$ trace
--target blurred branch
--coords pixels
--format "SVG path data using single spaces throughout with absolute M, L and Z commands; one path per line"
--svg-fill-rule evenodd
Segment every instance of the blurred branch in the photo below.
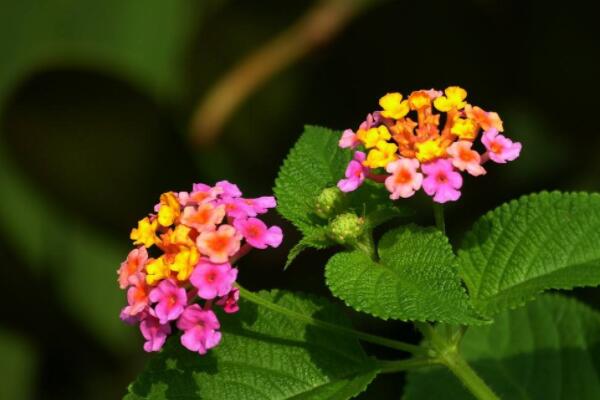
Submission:
M 243 101 L 272 76 L 303 57 L 311 51 L 331 40 L 361 10 L 366 6 L 379 1 L 375 0 L 318 0 L 307 12 L 288 28 L 244 59 L 223 77 L 196 106 L 190 124 L 190 133 L 192 141 L 199 146 L 207 145 L 214 141 L 231 115 Z

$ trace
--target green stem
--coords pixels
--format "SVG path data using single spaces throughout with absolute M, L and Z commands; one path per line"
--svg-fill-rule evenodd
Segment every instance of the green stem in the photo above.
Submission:
M 426 349 L 420 346 L 415 345 L 378 336 L 369 334 L 335 324 L 319 320 L 278 305 L 236 284 L 241 296 L 247 300 L 293 319 L 298 320 L 316 327 L 338 333 L 343 335 L 355 337 L 363 341 L 415 354 L 422 354 L 426 353 Z
M 445 235 L 446 233 L 444 216 L 444 212 L 443 205 L 435 202 L 433 204 L 433 208 L 436 227 Z
M 435 365 L 440 365 L 440 361 L 438 359 L 428 358 L 410 358 L 412 359 L 407 359 L 391 361 L 383 360 L 377 360 L 380 368 L 380 373 L 393 373 L 422 368 Z
M 454 352 L 441 355 L 441 361 L 464 385 L 478 400 L 499 400 L 499 398 L 492 390 L 477 374 L 467 363 L 458 352 Z
M 468 364 L 462 357 L 459 351 L 459 346 L 457 342 L 452 340 L 452 336 L 445 332 L 445 337 L 438 332 L 434 327 L 427 323 L 418 323 L 417 326 L 423 333 L 427 339 L 430 347 L 434 355 L 431 357 L 448 368 L 464 385 L 478 400 L 500 400 L 489 387 Z

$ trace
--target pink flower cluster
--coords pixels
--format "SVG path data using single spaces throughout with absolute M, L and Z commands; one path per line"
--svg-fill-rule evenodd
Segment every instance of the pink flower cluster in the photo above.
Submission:
M 145 340 L 144 349 L 149 352 L 159 351 L 175 328 L 182 331 L 181 344 L 189 350 L 203 354 L 221 341 L 220 324 L 214 309 L 216 305 L 226 313 L 238 312 L 239 291 L 234 286 L 239 270 L 233 266 L 235 262 L 253 248 L 262 249 L 279 246 L 283 237 L 281 229 L 276 226 L 267 227 L 257 216 L 276 206 L 275 197 L 269 196 L 250 199 L 241 197 L 242 193 L 236 185 L 223 180 L 212 187 L 204 184 L 194 184 L 191 192 L 168 192 L 163 194 L 153 213 L 138 222 L 138 227 L 132 230 L 131 237 L 137 247 L 131 251 L 117 272 L 119 286 L 127 291 L 127 305 L 121 312 L 121 319 L 130 324 L 138 324 Z
M 346 168 L 345 177 L 338 182 L 338 188 L 344 192 L 354 191 L 367 179 L 383 183 L 390 193 L 390 198 L 394 200 L 413 196 L 421 187 L 435 202 L 442 203 L 459 200 L 463 183 L 462 171 L 474 177 L 483 175 L 487 172 L 483 166 L 487 161 L 503 164 L 518 158 L 521 150 L 521 143 L 515 142 L 501 134 L 504 125 L 497 113 L 485 111 L 466 102 L 466 91 L 459 87 L 449 87 L 444 92 L 433 90 L 423 90 L 412 92 L 405 100 L 400 93 L 389 93 L 380 99 L 381 110 L 370 113 L 355 132 L 350 129 L 344 131 L 339 141 L 339 147 L 355 150 L 353 158 Z M 483 150 L 482 154 L 475 149 L 479 135 Z

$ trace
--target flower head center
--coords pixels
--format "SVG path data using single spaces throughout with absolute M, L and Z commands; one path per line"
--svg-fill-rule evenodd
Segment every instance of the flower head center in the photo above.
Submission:
M 437 182 L 441 184 L 444 184 L 448 182 L 448 178 L 447 175 L 443 172 L 441 172 L 437 174 L 436 177 Z
M 490 150 L 494 153 L 498 154 L 502 153 L 503 149 L 503 148 L 502 144 L 496 141 L 493 141 L 490 146 Z
M 397 184 L 404 184 L 409 183 L 412 179 L 412 175 L 410 171 L 405 168 L 401 168 L 396 175 L 396 179 L 395 180 Z

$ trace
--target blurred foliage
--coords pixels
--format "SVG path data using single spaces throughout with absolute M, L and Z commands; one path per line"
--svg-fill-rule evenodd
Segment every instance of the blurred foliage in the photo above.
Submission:
M 165 1 L 5 0 L 0 2 L 0 194 L 0 254 L 3 258 L 2 301 L 13 306 L 0 319 L 4 332 L 0 338 L 0 357 L 11 353 L 11 375 L 3 374 L 1 398 L 111 398 L 121 396 L 145 359 L 135 331 L 119 322 L 116 316 L 125 299 L 115 282 L 115 270 L 126 253 L 130 226 L 151 208 L 161 191 L 186 188 L 194 181 L 234 178 L 250 197 L 271 191 L 279 165 L 307 122 L 337 129 L 356 126 L 384 92 L 460 84 L 469 90 L 471 102 L 499 111 L 509 134 L 524 143 L 523 157 L 516 163 L 489 172 L 485 179 L 467 180 L 462 201 L 447 208 L 448 224 L 452 238 L 459 238 L 479 214 L 519 194 L 545 189 L 600 190 L 599 127 L 590 123 L 586 103 L 591 103 L 600 88 L 597 31 L 593 3 L 577 0 L 555 6 L 541 0 L 519 1 L 478 0 L 418 2 L 388 1 L 364 11 L 336 40 L 274 77 L 247 100 L 229 122 L 219 140 L 210 148 L 194 149 L 187 143 L 187 122 L 197 100 L 238 60 L 293 22 L 307 8 L 307 1 L 228 2 L 224 0 Z M 289 247 L 299 240 L 293 227 L 277 220 L 288 233 L 282 248 L 245 257 L 240 278 L 250 289 L 276 287 L 327 294 L 321 273 L 329 253 L 309 251 L 300 255 L 291 270 L 281 273 Z M 356 327 L 405 340 L 415 340 L 415 333 L 401 323 L 384 325 L 370 317 L 351 313 Z M 373 382 L 373 398 L 400 396 L 401 378 L 385 375 Z M 419 211 L 419 223 L 432 223 L 428 204 L 422 196 L 406 202 Z M 600 309 L 600 295 L 593 291 L 578 292 L 592 305 Z
M 14 333 L 0 330 L 0 359 L 3 361 L 0 364 L 0 375 L 4 381 L 0 388 L 0 398 L 17 400 L 30 398 L 33 393 L 34 384 L 36 376 L 36 364 L 37 362 L 35 352 L 30 343 Z

